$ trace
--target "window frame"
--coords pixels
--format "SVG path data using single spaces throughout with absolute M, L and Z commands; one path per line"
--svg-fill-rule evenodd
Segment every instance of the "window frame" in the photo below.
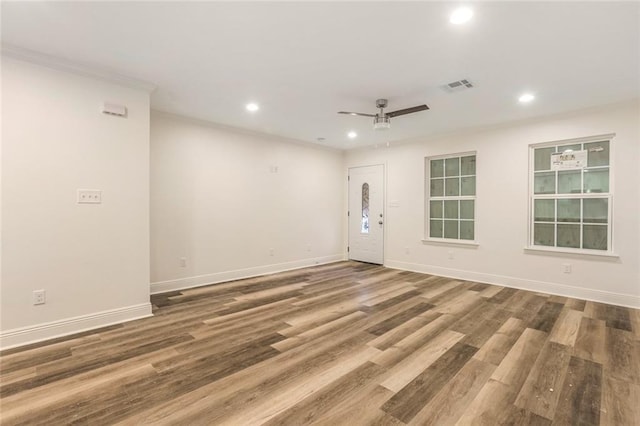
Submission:
M 614 143 L 615 133 L 560 140 L 529 144 L 528 195 L 527 242 L 524 250 L 561 253 L 577 255 L 591 255 L 609 257 L 618 257 L 614 252 L 613 229 L 614 175 Z M 608 178 L 609 184 L 608 192 L 584 193 L 584 169 L 580 169 L 581 173 L 581 193 L 558 193 L 559 183 L 557 170 L 555 176 L 555 192 L 551 194 L 535 194 L 535 150 L 545 148 L 576 144 L 584 144 L 607 141 L 609 146 Z M 607 199 L 607 224 L 588 223 L 586 225 L 607 226 L 607 249 L 603 250 L 582 248 L 583 242 L 583 228 L 585 224 L 583 220 L 584 209 L 583 204 L 585 199 Z M 580 224 L 580 248 L 564 247 L 557 246 L 557 226 L 561 223 L 558 219 L 558 202 L 562 199 L 574 199 L 581 200 L 580 207 L 580 217 L 578 222 L 565 222 L 569 224 Z M 535 200 L 555 200 L 554 221 L 549 223 L 554 225 L 554 246 L 536 245 L 534 240 L 535 210 Z
M 466 152 L 438 155 L 425 157 L 424 176 L 423 181 L 425 185 L 425 199 L 424 234 L 423 242 L 450 245 L 478 246 L 477 208 L 478 190 L 478 155 L 477 151 L 464 151 Z M 475 180 L 475 195 L 441 196 L 431 197 L 431 161 L 436 160 L 445 160 L 453 158 L 458 158 L 467 157 L 470 156 L 475 156 L 476 167 L 474 176 Z M 461 221 L 465 221 L 465 219 L 460 219 L 460 211 L 458 210 L 458 238 L 445 238 L 443 228 L 443 237 L 432 237 L 430 234 L 431 208 L 431 200 L 455 200 L 459 201 L 468 200 L 473 200 L 473 219 L 468 221 L 473 221 L 473 240 L 459 239 L 460 232 L 459 225 Z M 471 176 L 459 174 L 458 177 Z M 443 175 L 443 179 L 447 177 Z M 458 203 L 458 209 L 460 208 Z

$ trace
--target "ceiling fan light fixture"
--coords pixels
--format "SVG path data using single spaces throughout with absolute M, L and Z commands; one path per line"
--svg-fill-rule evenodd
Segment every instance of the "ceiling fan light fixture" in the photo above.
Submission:
M 386 116 L 381 116 L 379 115 L 374 118 L 373 124 L 374 122 L 374 130 L 385 130 L 390 128 L 390 118 Z

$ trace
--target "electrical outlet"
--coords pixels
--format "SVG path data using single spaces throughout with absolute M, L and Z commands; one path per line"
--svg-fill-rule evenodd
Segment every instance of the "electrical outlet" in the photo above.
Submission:
M 187 259 L 186 257 L 183 257 L 179 258 L 179 266 L 184 268 L 185 267 L 187 266 Z
M 33 305 L 41 305 L 46 303 L 46 294 L 45 290 L 41 289 L 42 290 L 34 290 L 33 293 Z
M 570 274 L 572 271 L 572 265 L 567 263 L 563 264 L 563 273 L 568 274 Z
M 270 256 L 274 256 L 274 249 L 272 248 L 269 249 L 269 254 Z

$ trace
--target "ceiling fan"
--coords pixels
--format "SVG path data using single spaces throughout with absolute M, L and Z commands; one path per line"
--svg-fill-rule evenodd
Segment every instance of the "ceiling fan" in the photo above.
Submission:
M 381 130 L 390 128 L 390 119 L 394 117 L 413 113 L 426 110 L 430 108 L 425 104 L 416 106 L 395 111 L 386 113 L 384 112 L 384 108 L 386 108 L 388 103 L 387 99 L 376 99 L 376 107 L 379 108 L 379 113 L 374 114 L 340 111 L 339 114 L 344 114 L 360 116 L 373 117 L 374 119 L 374 129 Z

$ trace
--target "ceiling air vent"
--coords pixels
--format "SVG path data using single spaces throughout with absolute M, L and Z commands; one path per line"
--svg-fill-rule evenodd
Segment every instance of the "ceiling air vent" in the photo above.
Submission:
M 441 87 L 444 89 L 444 90 L 451 93 L 466 90 L 474 87 L 470 80 L 466 79 L 462 79 L 462 80 L 455 81 L 447 84 Z

